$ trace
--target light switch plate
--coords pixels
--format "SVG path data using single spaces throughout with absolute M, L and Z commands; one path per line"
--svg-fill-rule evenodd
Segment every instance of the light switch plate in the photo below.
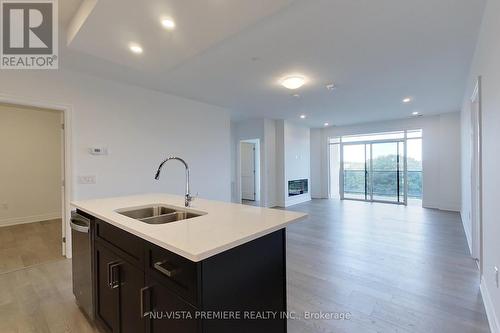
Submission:
M 108 149 L 105 147 L 93 147 L 89 148 L 90 155 L 107 155 L 108 153 Z
M 78 183 L 81 184 L 96 184 L 96 176 L 94 175 L 83 175 L 78 177 Z

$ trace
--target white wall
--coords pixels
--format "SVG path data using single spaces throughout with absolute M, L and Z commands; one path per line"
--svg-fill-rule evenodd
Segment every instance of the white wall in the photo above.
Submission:
M 62 177 L 62 143 L 61 128 L 62 116 L 61 112 L 32 108 L 22 108 L 10 105 L 0 105 L 0 148 L 2 159 L 0 166 L 0 226 L 48 220 L 61 217 L 62 207 L 61 181 Z
M 277 161 L 276 154 L 276 142 L 277 138 L 276 133 L 276 121 L 271 119 L 264 119 L 264 132 L 265 144 L 263 147 L 265 159 L 264 164 L 265 172 L 262 173 L 264 186 L 263 196 L 263 200 L 266 204 L 266 207 L 272 207 L 277 206 L 277 192 L 276 165 Z
M 423 129 L 423 145 L 422 149 L 423 161 L 423 207 L 459 211 L 461 199 L 460 192 L 460 114 L 456 112 L 437 116 L 421 117 L 399 120 L 364 124 L 340 127 L 332 127 L 321 129 L 321 137 L 318 142 L 318 133 L 313 135 L 315 145 L 319 144 L 321 148 L 312 150 L 311 163 L 311 169 L 315 172 L 312 176 L 312 185 L 320 188 L 313 189 L 313 195 L 328 198 L 328 180 L 327 141 L 329 137 L 348 135 L 384 132 L 402 130 Z
M 230 201 L 230 124 L 228 111 L 217 107 L 133 86 L 68 71 L 54 71 L 2 71 L 0 78 L 0 94 L 53 104 L 63 104 L 71 107 L 73 135 L 72 139 L 74 179 L 72 179 L 74 192 L 73 199 L 81 199 L 123 195 L 146 192 L 166 192 L 183 194 L 185 179 L 183 166 L 174 162 L 165 167 L 161 181 L 154 181 L 154 172 L 161 160 L 170 154 L 184 157 L 191 167 L 191 183 L 193 194 L 199 193 L 200 197 Z M 93 156 L 88 153 L 88 148 L 94 146 L 103 146 L 109 149 L 108 156 Z M 79 175 L 96 175 L 97 181 L 95 185 L 77 184 L 76 180 Z
M 321 174 L 321 167 L 322 165 L 318 159 L 321 157 L 322 137 L 322 133 L 321 129 L 311 129 L 310 136 L 310 153 L 311 157 L 310 164 L 311 182 L 310 186 L 311 198 L 322 198 L 322 180 L 320 176 Z M 326 143 L 323 144 L 326 145 Z
M 240 180 L 239 141 L 258 138 L 260 142 L 261 192 L 261 205 L 266 207 L 285 206 L 305 201 L 310 200 L 310 194 L 289 198 L 287 189 L 288 179 L 310 179 L 310 128 L 300 127 L 286 121 L 260 118 L 231 123 L 232 141 L 231 147 L 233 148 L 231 167 L 233 171 L 232 181 L 235 185 L 232 198 L 233 202 L 241 202 Z
M 462 113 L 462 165 L 467 168 L 462 174 L 462 193 L 463 197 L 462 214 L 463 221 L 468 221 L 467 215 L 470 210 L 470 151 L 469 147 L 470 123 L 470 101 L 477 76 L 482 75 L 482 134 L 483 212 L 483 262 L 484 274 L 481 289 L 492 332 L 495 333 L 500 332 L 500 289 L 497 285 L 495 279 L 494 266 L 500 267 L 500 224 L 498 218 L 498 203 L 500 196 L 500 176 L 499 172 L 500 160 L 499 150 L 500 108 L 500 44 L 498 40 L 498 33 L 500 29 L 500 2 L 496 0 L 489 0 L 486 7 L 478 43 L 471 69 L 463 104 Z M 465 224 L 466 229 L 470 227 L 466 222 Z
M 284 195 L 283 207 L 287 207 L 291 205 L 311 200 L 311 193 L 310 189 L 311 185 L 310 176 L 311 157 L 310 152 L 310 128 L 299 126 L 286 121 L 284 123 L 284 188 L 282 188 Z M 305 194 L 291 197 L 288 196 L 288 180 L 308 179 L 309 192 Z

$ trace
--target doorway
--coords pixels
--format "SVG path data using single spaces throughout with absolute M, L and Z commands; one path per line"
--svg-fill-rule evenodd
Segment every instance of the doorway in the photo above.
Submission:
M 471 233 L 472 257 L 476 260 L 481 276 L 483 271 L 482 262 L 482 176 L 482 145 L 481 140 L 482 136 L 481 115 L 481 81 L 479 77 L 475 86 L 474 92 L 471 98 L 471 214 Z
M 240 141 L 240 194 L 242 203 L 250 205 L 259 205 L 260 199 L 260 139 L 249 139 Z
M 0 274 L 63 258 L 65 253 L 64 190 L 65 155 L 64 115 L 62 111 L 35 107 L 28 107 L 5 103 L 0 105 L 0 144 L 2 153 L 5 158 L 0 166 L 0 234 Z

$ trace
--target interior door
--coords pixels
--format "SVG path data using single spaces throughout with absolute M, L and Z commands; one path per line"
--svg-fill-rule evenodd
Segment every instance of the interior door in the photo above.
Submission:
M 241 192 L 243 200 L 250 200 L 254 201 L 256 193 L 255 192 L 255 144 L 252 143 L 242 142 L 240 151 L 241 155 Z

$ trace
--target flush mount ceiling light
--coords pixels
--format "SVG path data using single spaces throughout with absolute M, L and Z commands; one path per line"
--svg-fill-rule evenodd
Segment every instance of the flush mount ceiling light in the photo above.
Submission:
M 402 102 L 405 103 L 409 103 L 413 100 L 412 99 L 411 97 L 407 97 L 403 99 Z
M 326 122 L 324 124 L 325 127 L 329 126 L 329 124 L 330 123 Z
M 305 77 L 297 75 L 293 75 L 295 76 L 288 76 L 281 80 L 281 85 L 288 89 L 294 90 L 299 88 L 303 86 L 304 85 L 306 80 Z
M 142 54 L 143 52 L 143 50 L 141 46 L 137 44 L 133 43 L 129 45 L 129 48 L 133 53 L 138 54 Z
M 307 117 L 305 116 L 307 115 L 304 114 L 300 115 L 301 120 L 302 119 L 305 119 Z
M 169 30 L 173 30 L 175 27 L 176 26 L 174 21 L 172 19 L 168 18 L 165 18 L 161 20 L 161 23 L 164 28 Z

